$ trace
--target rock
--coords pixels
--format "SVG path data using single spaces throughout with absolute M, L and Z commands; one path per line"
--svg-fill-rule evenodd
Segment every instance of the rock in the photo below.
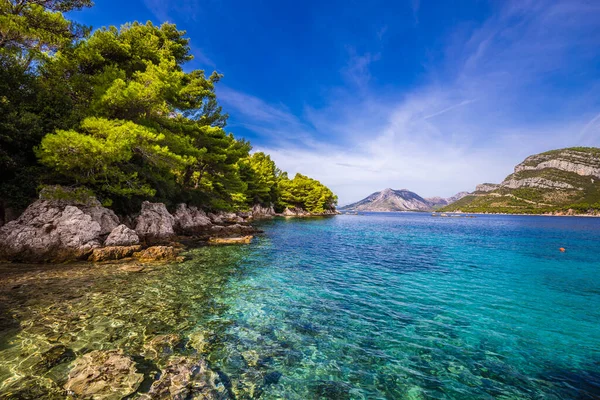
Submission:
M 310 213 L 300 208 L 295 208 L 289 209 L 291 208 L 287 208 L 281 213 L 285 216 L 290 216 L 294 217 L 303 216 L 308 216 L 311 214 Z
M 249 235 L 249 236 L 230 238 L 209 238 L 209 243 L 214 244 L 247 244 L 251 243 L 253 236 Z
M 476 186 L 476 192 L 490 192 L 495 190 L 499 188 L 501 186 L 498 184 L 488 183 L 484 183 Z
M 176 357 L 171 359 L 165 368 L 163 369 L 159 379 L 153 383 L 148 393 L 141 396 L 140 398 L 145 400 L 156 399 L 171 399 L 175 400 L 196 399 L 224 399 L 228 397 L 222 384 L 217 389 L 218 376 L 207 368 L 206 361 L 184 357 Z
M 112 230 L 107 238 L 104 243 L 105 246 L 130 246 L 139 244 L 140 240 L 136 232 L 123 224 L 118 226 Z
M 216 214 L 212 213 L 209 213 L 208 216 L 213 224 L 221 224 L 225 223 L 225 221 L 223 217 L 220 213 Z
M 188 335 L 188 346 L 194 349 L 199 353 L 203 353 L 206 349 L 208 347 L 209 343 L 203 331 L 194 331 Z
M 343 382 L 333 381 L 319 381 L 315 386 L 315 392 L 316 398 L 322 398 L 334 400 L 345 400 L 351 398 L 350 391 L 351 387 Z
M 267 373 L 264 377 L 264 384 L 265 386 L 278 383 L 282 376 L 282 373 L 278 371 L 274 371 Z
M 145 268 L 141 265 L 133 264 L 128 264 L 123 266 L 122 266 L 118 269 L 125 272 L 140 272 Z
M 79 397 L 110 400 L 115 399 L 121 399 L 130 395 L 136 391 L 143 380 L 143 374 L 137 372 L 135 365 L 132 359 L 124 355 L 121 350 L 101 351 L 96 350 L 86 354 L 76 360 L 73 368 L 68 375 L 68 380 L 64 387 L 69 393 Z
M 173 227 L 175 220 L 173 216 L 168 211 L 163 203 L 151 203 L 145 200 L 142 204 L 141 212 L 137 219 L 135 230 L 140 238 L 148 242 L 161 242 L 168 241 L 175 236 L 175 233 Z
M 79 206 L 80 209 L 86 214 L 91 216 L 93 221 L 97 222 L 100 226 L 101 229 L 100 234 L 102 235 L 106 235 L 110 233 L 119 226 L 119 219 L 115 213 L 111 210 L 107 208 L 101 206 L 98 201 L 96 205 L 90 206 Z
M 252 217 L 255 219 L 268 218 L 272 218 L 276 214 L 273 206 L 272 205 L 268 207 L 261 206 L 260 204 L 257 204 L 253 206 L 252 211 Z
M 235 224 L 227 226 L 215 225 L 211 226 L 211 233 L 216 236 L 224 236 L 244 234 L 249 234 L 257 232 L 256 228 L 246 225 Z
M 175 222 L 174 227 L 175 231 L 179 234 L 186 235 L 195 235 L 209 230 L 212 224 L 211 220 L 203 211 L 191 206 L 189 207 L 184 204 L 179 204 L 174 215 Z
M 145 356 L 155 359 L 163 356 L 172 354 L 174 349 L 181 341 L 181 337 L 177 334 L 168 334 L 164 335 L 160 335 L 156 336 L 149 341 L 144 344 L 144 352 Z
M 45 200 L 38 200 L 29 206 L 17 220 L 12 221 L 0 228 L 0 258 L 16 261 L 43 262 L 48 261 L 60 262 L 84 259 L 100 244 L 101 227 L 99 223 L 93 220 L 91 216 L 74 206 L 60 204 Z
M 40 372 L 45 372 L 57 365 L 65 362 L 73 360 L 75 358 L 75 354 L 72 350 L 61 344 L 54 346 L 45 352 L 41 354 L 41 360 L 36 367 L 37 367 Z
M 115 260 L 131 257 L 134 253 L 140 251 L 142 247 L 141 245 L 134 245 L 132 246 L 110 246 L 101 248 L 97 248 L 93 249 L 92 254 L 89 256 L 88 261 L 97 262 Z
M 179 262 L 183 261 L 183 257 L 179 257 L 178 255 L 182 250 L 171 246 L 153 246 L 136 253 L 132 255 L 142 262 L 148 262 L 159 261 L 168 262 L 172 261 Z

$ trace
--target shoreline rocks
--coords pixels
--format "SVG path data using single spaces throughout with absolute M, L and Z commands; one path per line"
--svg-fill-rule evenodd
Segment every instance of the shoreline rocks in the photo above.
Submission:
M 179 254 L 181 250 L 178 240 L 193 245 L 194 241 L 208 241 L 212 238 L 223 238 L 233 243 L 241 237 L 248 237 L 260 231 L 249 224 L 252 220 L 277 217 L 305 217 L 335 215 L 338 211 L 332 210 L 319 214 L 313 214 L 297 208 L 287 209 L 281 214 L 275 213 L 273 206 L 266 207 L 257 205 L 249 212 L 222 212 L 208 213 L 194 206 L 179 204 L 172 215 L 163 203 L 143 202 L 138 217 L 124 216 L 122 222 L 112 210 L 102 206 L 95 198 L 91 197 L 83 201 L 40 199 L 31 204 L 20 217 L 0 228 L 0 259 L 11 262 L 58 263 L 85 260 L 93 262 L 114 261 L 131 257 L 137 258 L 141 262 L 176 262 L 184 260 Z
M 37 262 L 42 261 L 59 262 L 86 259 L 95 247 L 101 247 L 102 226 L 90 216 L 76 206 L 68 205 L 64 206 L 58 203 L 45 200 L 38 200 L 29 206 L 21 216 L 0 228 L 0 259 L 29 262 Z
M 175 235 L 173 227 L 175 219 L 168 211 L 164 203 L 151 203 L 147 201 L 143 201 L 141 211 L 136 221 L 135 230 L 140 239 L 149 242 L 159 242 L 170 241 Z

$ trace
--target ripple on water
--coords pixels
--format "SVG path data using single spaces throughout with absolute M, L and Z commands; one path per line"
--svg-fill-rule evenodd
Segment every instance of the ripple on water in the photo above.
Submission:
M 184 264 L 151 267 L 137 273 L 123 271 L 117 266 L 59 266 L 51 268 L 3 266 L 0 281 L 0 398 L 8 393 L 21 398 L 64 397 L 63 386 L 74 359 L 93 350 L 121 349 L 132 358 L 145 378 L 136 396 L 147 391 L 171 356 L 204 357 L 222 385 L 234 398 L 291 399 L 388 399 L 504 398 L 590 399 L 600 397 L 600 282 L 596 279 L 600 241 L 600 220 L 521 217 L 488 217 L 455 220 L 434 218 L 421 214 L 392 214 L 309 220 L 279 220 L 264 223 L 267 234 L 248 247 L 204 248 L 192 250 Z M 570 252 L 559 254 L 555 249 L 565 246 Z

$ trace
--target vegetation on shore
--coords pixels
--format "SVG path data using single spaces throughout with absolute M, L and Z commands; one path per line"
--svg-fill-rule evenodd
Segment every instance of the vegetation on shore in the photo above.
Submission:
M 67 19 L 63 13 L 92 5 L 90 0 L 18 1 L 0 1 L 0 170 L 0 206 L 22 209 L 44 185 L 58 184 L 91 192 L 104 203 L 123 213 L 136 211 L 143 200 L 159 201 L 171 205 L 182 202 L 218 210 L 244 210 L 255 204 L 272 205 L 279 211 L 287 207 L 297 207 L 316 213 L 334 208 L 337 197 L 321 183 L 300 174 L 291 179 L 264 153 L 252 153 L 250 144 L 225 131 L 227 116 L 219 104 L 214 88 L 223 76 L 215 72 L 207 76 L 203 70 L 186 71 L 183 66 L 193 58 L 185 33 L 172 24 L 130 23 L 118 28 L 112 26 L 92 31 Z

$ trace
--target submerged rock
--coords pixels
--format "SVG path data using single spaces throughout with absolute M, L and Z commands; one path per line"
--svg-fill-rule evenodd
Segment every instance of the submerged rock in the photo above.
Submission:
M 205 231 L 209 230 L 212 224 L 211 219 L 207 216 L 205 212 L 195 207 L 184 204 L 179 204 L 174 215 L 175 222 L 174 227 L 178 234 L 187 235 L 193 235 L 205 232 Z
M 110 246 L 101 248 L 97 248 L 93 249 L 92 254 L 89 256 L 88 261 L 97 262 L 106 261 L 117 260 L 133 256 L 134 253 L 140 251 L 142 247 L 141 245 L 135 245 L 131 246 Z
M 164 335 L 158 335 L 153 338 L 144 344 L 144 352 L 147 357 L 154 358 L 158 358 L 162 356 L 169 355 L 173 353 L 174 349 L 181 341 L 181 337 L 177 334 L 166 334 Z
M 227 399 L 227 394 L 223 386 L 217 387 L 218 376 L 208 369 L 205 361 L 186 357 L 176 357 L 171 359 L 167 365 L 162 371 L 160 378 L 153 383 L 148 393 L 139 397 L 144 400 L 157 399 L 171 399 L 175 400 L 196 399 Z
M 145 200 L 142 204 L 141 212 L 137 219 L 135 229 L 136 232 L 140 238 L 148 242 L 161 242 L 168 241 L 175 236 L 173 226 L 175 222 L 175 218 L 170 214 L 163 203 L 151 203 Z
M 48 370 L 61 363 L 73 360 L 75 357 L 75 353 L 69 348 L 61 344 L 54 346 L 45 352 L 41 354 L 41 361 L 38 363 L 37 367 L 39 370 L 44 372 Z
M 121 399 L 135 392 L 143 380 L 143 374 L 138 372 L 132 359 L 126 356 L 120 350 L 102 351 L 97 350 L 86 354 L 76 360 L 73 369 L 69 372 L 68 380 L 64 387 L 69 393 L 78 397 L 110 400 L 115 399 Z
M 183 257 L 178 256 L 182 249 L 171 246 L 153 246 L 138 252 L 134 253 L 133 256 L 137 258 L 142 262 L 165 261 L 165 262 L 172 261 L 176 261 L 178 262 L 183 261 Z
M 76 206 L 62 204 L 45 200 L 38 200 L 30 205 L 17 220 L 12 221 L 0 228 L 0 258 L 18 261 L 41 262 L 48 261 L 61 262 L 87 258 L 94 248 L 99 247 L 102 230 L 100 224 Z
M 112 230 L 107 238 L 104 243 L 105 246 L 130 246 L 139 244 L 140 240 L 136 232 L 123 224 L 116 227 Z

